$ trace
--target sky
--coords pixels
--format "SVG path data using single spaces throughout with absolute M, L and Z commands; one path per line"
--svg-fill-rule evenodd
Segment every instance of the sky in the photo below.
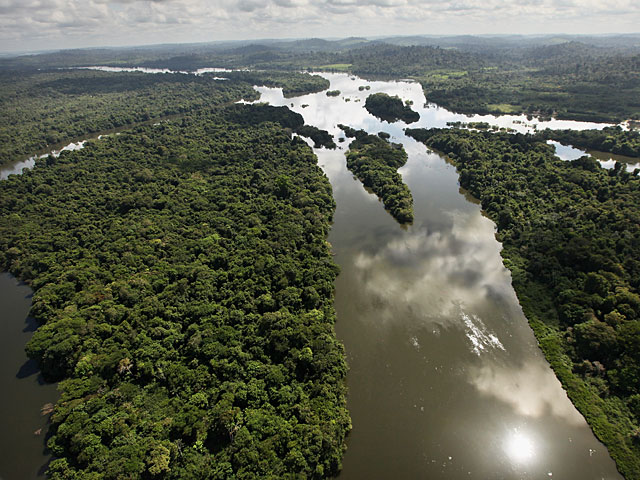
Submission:
M 410 35 L 503 34 L 547 34 L 560 33 L 583 34 L 618 33 L 640 33 L 640 1 L 636 0 L 322 0 L 306 0 L 0 0 L 0 52 L 31 51 L 102 46 L 114 46 L 273 38 L 291 38 Z

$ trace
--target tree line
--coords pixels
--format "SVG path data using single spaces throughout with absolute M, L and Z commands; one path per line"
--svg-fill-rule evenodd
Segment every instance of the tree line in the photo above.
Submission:
M 601 130 L 584 130 L 580 131 L 572 130 L 545 130 L 538 133 L 542 138 L 555 140 L 563 144 L 580 148 L 600 151 L 633 157 L 640 157 L 640 133 L 636 130 L 624 130 L 619 126 L 605 127 Z

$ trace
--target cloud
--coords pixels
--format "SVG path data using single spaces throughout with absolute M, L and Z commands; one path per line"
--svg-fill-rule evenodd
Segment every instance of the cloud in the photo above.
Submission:
M 7 49 L 26 48 L 79 47 L 93 45 L 219 40 L 273 37 L 317 37 L 362 35 L 488 33 L 539 33 L 550 32 L 585 33 L 637 31 L 640 24 L 640 3 L 630 0 L 603 2 L 597 0 L 453 0 L 266 0 L 0 0 L 0 44 Z M 496 31 L 496 25 L 512 30 Z
M 280 7 L 289 8 L 295 8 L 305 6 L 309 3 L 305 0 L 274 0 L 274 4 Z
M 247 12 L 252 12 L 265 6 L 265 2 L 258 0 L 239 0 L 237 7 L 240 11 Z

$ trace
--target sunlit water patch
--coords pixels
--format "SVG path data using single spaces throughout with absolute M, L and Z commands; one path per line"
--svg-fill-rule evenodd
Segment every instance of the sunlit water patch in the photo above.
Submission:
M 504 450 L 509 459 L 516 464 L 521 465 L 533 461 L 536 455 L 536 447 L 534 441 L 530 436 L 516 428 L 508 434 L 504 440 Z
M 36 160 L 45 158 L 50 155 L 52 155 L 57 158 L 62 152 L 78 150 L 84 148 L 86 140 L 75 142 L 73 142 L 65 146 L 59 150 L 54 150 L 48 153 L 39 155 L 32 156 L 25 160 L 20 161 L 0 167 L 0 180 L 6 180 L 9 175 L 20 174 L 22 173 L 23 169 L 30 169 L 34 167 Z
M 473 352 L 477 355 L 486 350 L 493 349 L 506 350 L 495 334 L 491 333 L 481 319 L 475 315 L 468 315 L 462 311 L 461 316 L 465 326 L 465 333 L 471 344 Z
M 187 75 L 191 74 L 199 76 L 212 73 L 230 72 L 234 70 L 223 68 L 213 67 L 201 68 L 194 71 L 178 70 L 174 70 L 163 68 L 131 67 L 94 66 L 87 66 L 85 67 L 72 67 L 72 69 L 87 70 L 91 70 L 114 73 L 126 72 L 131 73 L 137 72 L 137 73 L 160 74 L 183 74 Z M 226 77 L 217 77 L 213 76 L 209 78 L 216 80 L 228 80 Z

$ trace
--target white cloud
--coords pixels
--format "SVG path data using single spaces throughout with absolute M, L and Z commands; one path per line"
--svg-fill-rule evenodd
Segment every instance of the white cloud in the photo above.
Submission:
M 226 40 L 230 39 L 329 36 L 414 34 L 507 33 L 549 33 L 556 32 L 579 33 L 629 32 L 637 31 L 640 24 L 640 3 L 630 0 L 604 2 L 597 0 L 420 0 L 212 0 L 0 0 L 0 43 L 5 50 L 166 42 Z

